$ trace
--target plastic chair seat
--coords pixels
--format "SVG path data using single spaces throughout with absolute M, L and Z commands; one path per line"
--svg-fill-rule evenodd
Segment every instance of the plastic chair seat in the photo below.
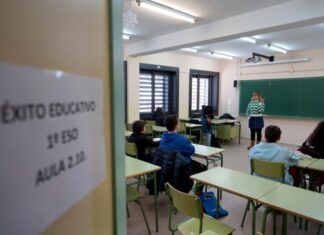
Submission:
M 203 220 L 203 227 L 202 232 L 209 230 L 219 235 L 226 235 L 231 234 L 234 230 L 235 229 L 230 226 L 225 224 L 220 221 L 209 216 L 205 214 L 204 213 Z M 178 226 L 178 230 L 184 235 L 200 234 L 199 233 L 199 219 L 195 218 L 191 218 Z
M 137 158 L 137 147 L 135 143 L 128 142 L 126 139 L 125 144 L 125 151 L 126 155 Z
M 196 136 L 185 134 L 184 133 L 184 137 L 191 141 L 197 142 L 196 141 Z

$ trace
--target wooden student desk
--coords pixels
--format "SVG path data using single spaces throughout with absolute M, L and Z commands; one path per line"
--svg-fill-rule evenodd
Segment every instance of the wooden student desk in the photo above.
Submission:
M 281 183 L 270 180 L 255 176 L 229 169 L 221 167 L 217 167 L 210 170 L 197 174 L 191 176 L 190 178 L 197 181 L 202 183 L 225 191 L 235 195 L 239 196 L 248 200 L 252 206 L 252 234 L 254 235 L 255 233 L 256 200 L 280 186 Z M 218 204 L 219 206 L 219 189 L 217 195 Z
M 155 216 L 156 228 L 156 232 L 158 232 L 158 220 L 157 199 L 157 188 L 156 175 L 156 171 L 162 169 L 158 166 L 142 161 L 132 157 L 125 156 L 125 173 L 126 171 L 125 178 L 128 179 L 140 176 L 149 173 L 153 173 L 154 181 L 154 202 Z
M 311 164 L 306 167 L 309 169 L 319 171 L 324 172 L 324 159 L 316 159 L 316 160 L 311 163 Z
M 230 140 L 234 138 L 239 138 L 239 143 L 240 145 L 241 128 L 241 124 L 239 120 L 223 119 L 214 119 L 213 118 L 212 123 L 217 132 L 217 138 L 225 140 Z M 228 125 L 231 124 L 233 125 Z
M 300 171 L 300 175 L 301 179 L 303 179 L 304 171 L 302 170 L 311 170 L 313 171 L 308 171 L 309 177 L 309 188 L 307 189 L 313 190 L 315 189 L 310 187 L 312 184 L 315 177 L 322 172 L 324 172 L 324 159 L 317 159 L 313 158 L 311 159 L 305 159 L 299 160 L 298 164 L 295 166 L 301 169 Z
M 226 150 L 219 148 L 218 148 L 202 145 L 197 144 L 193 144 L 194 148 L 195 146 L 195 151 L 194 155 L 195 157 L 204 158 L 206 161 L 206 165 L 208 169 L 209 162 L 212 162 L 218 159 L 220 159 L 222 168 L 223 166 L 223 157 L 222 152 Z
M 297 165 L 295 166 L 303 169 L 309 168 L 307 167 L 317 161 L 317 159 L 312 158 L 310 159 L 305 159 L 299 160 Z
M 153 136 L 155 136 L 155 133 L 158 133 L 158 137 L 161 137 L 164 132 L 168 132 L 167 131 L 166 127 L 159 126 L 153 125 L 152 126 Z
M 296 215 L 296 216 L 312 221 L 321 225 L 324 225 L 324 196 L 323 194 L 295 187 L 283 184 L 279 186 L 272 191 L 264 195 L 260 198 L 256 200 L 261 203 L 270 207 L 288 214 Z M 285 226 L 285 234 L 287 234 L 287 229 Z
M 161 140 L 161 138 L 153 138 L 153 142 L 160 142 Z
M 202 125 L 200 124 L 189 123 L 185 123 L 187 129 L 188 127 L 189 131 L 189 135 L 191 136 L 192 129 L 194 129 L 199 130 L 200 134 L 200 138 L 201 140 L 202 132 L 201 134 L 201 129 Z

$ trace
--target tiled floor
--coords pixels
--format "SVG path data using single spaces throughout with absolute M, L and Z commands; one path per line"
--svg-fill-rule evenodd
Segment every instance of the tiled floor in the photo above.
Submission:
M 251 235 L 251 214 L 249 211 L 246 218 L 244 229 L 240 227 L 241 221 L 246 204 L 246 200 L 236 196 L 227 193 L 223 193 L 222 206 L 229 211 L 229 215 L 226 218 L 222 219 L 223 222 L 232 226 L 236 229 L 234 234 L 239 235 Z M 153 197 L 148 195 L 146 188 L 142 187 L 140 190 L 144 193 L 143 202 L 145 211 L 151 228 L 152 234 L 171 234 L 168 229 L 168 205 L 169 205 L 167 197 L 164 193 L 160 193 L 158 198 L 159 218 L 159 232 L 155 232 Z M 226 150 L 224 153 L 224 167 L 248 173 L 250 172 L 249 162 L 247 156 L 247 152 L 246 148 L 247 144 L 247 140 L 243 139 L 242 138 L 240 146 L 236 140 L 231 145 L 227 144 L 223 146 Z M 127 220 L 128 232 L 129 235 L 135 235 L 148 234 L 145 226 L 143 217 L 137 204 L 131 203 L 129 206 L 130 216 Z M 311 222 L 309 223 L 308 230 L 309 231 L 299 230 L 299 225 L 294 223 L 293 216 L 288 216 L 288 234 L 299 235 L 316 234 L 317 225 Z M 261 207 L 257 212 L 257 231 L 260 231 L 263 208 Z M 272 220 L 269 215 L 266 234 L 272 234 Z M 280 234 L 281 222 L 281 216 L 277 216 L 277 234 Z M 181 221 L 184 217 L 180 215 L 176 215 L 176 221 Z M 292 150 L 296 150 L 296 146 L 286 146 Z M 322 233 L 324 233 L 324 228 L 322 228 Z

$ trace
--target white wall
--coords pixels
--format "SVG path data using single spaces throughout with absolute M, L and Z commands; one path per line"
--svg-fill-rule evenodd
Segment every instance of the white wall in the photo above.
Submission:
M 293 53 L 289 53 L 289 57 L 285 56 L 280 56 L 280 59 L 285 59 L 305 57 L 308 57 L 312 60 L 308 62 L 294 63 L 288 64 L 272 65 L 253 67 L 242 67 L 240 70 L 240 79 L 243 80 L 264 79 L 275 78 L 292 78 L 301 77 L 324 76 L 324 50 L 317 50 L 315 51 L 306 51 Z M 294 119 L 288 118 L 283 118 L 265 117 L 265 125 L 273 124 L 279 126 L 282 130 L 282 135 L 281 142 L 292 144 L 301 144 L 314 128 L 319 121 L 319 120 Z M 242 125 L 242 136 L 249 137 L 249 130 L 247 127 L 247 121 L 245 117 L 240 117 Z M 236 99 L 237 105 L 238 103 L 238 99 Z
M 189 100 L 189 75 L 190 69 L 193 69 L 211 71 L 220 72 L 220 68 L 221 68 L 219 60 L 205 58 L 194 56 L 187 55 L 168 52 L 169 53 L 162 53 L 145 56 L 137 57 L 128 57 L 126 58 L 128 65 L 128 83 L 127 87 L 128 97 L 127 103 L 128 107 L 128 122 L 132 122 L 139 119 L 139 95 L 138 97 L 139 89 L 139 64 L 143 63 L 167 66 L 178 67 L 179 69 L 179 118 L 188 118 Z
M 221 115 L 224 113 L 230 113 L 232 116 L 237 117 L 238 115 L 238 104 L 237 99 L 238 101 L 239 90 L 233 86 L 234 80 L 239 80 L 239 64 L 240 62 L 236 60 L 233 61 L 229 60 L 222 60 L 221 65 L 220 87 L 219 110 L 219 114 Z
M 289 56 L 276 55 L 276 59 L 287 59 L 291 58 L 308 57 L 312 60 L 308 62 L 252 67 L 244 67 L 240 68 L 239 61 L 216 60 L 193 56 L 173 53 L 161 53 L 147 56 L 126 58 L 128 62 L 128 122 L 131 122 L 139 118 L 138 103 L 138 89 L 139 63 L 144 63 L 178 67 L 180 71 L 179 84 L 180 88 L 179 93 L 179 117 L 184 118 L 188 117 L 189 95 L 189 69 L 195 69 L 220 72 L 220 86 L 219 109 L 219 114 L 230 113 L 236 117 L 238 116 L 239 94 L 239 88 L 234 88 L 233 85 L 234 80 L 266 79 L 273 78 L 289 78 L 319 76 L 324 76 L 324 50 L 318 50 L 314 51 L 309 51 L 289 53 Z M 292 144 L 301 144 L 308 135 L 314 128 L 318 122 L 317 120 L 311 120 L 284 118 L 265 117 L 265 125 L 273 124 L 279 126 L 283 131 L 281 142 Z M 247 121 L 245 117 L 240 116 L 237 118 L 241 121 L 242 127 L 242 136 L 249 138 L 249 130 L 247 126 Z

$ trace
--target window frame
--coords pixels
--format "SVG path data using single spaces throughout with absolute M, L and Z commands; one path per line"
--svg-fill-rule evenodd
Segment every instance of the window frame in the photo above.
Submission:
M 189 78 L 189 108 L 188 110 L 189 118 L 194 118 L 201 117 L 201 107 L 196 110 L 192 110 L 192 82 L 194 77 L 198 77 L 197 84 L 197 105 L 199 105 L 199 86 L 200 86 L 199 82 L 200 78 L 208 78 L 209 80 L 209 86 L 208 91 L 209 89 L 208 100 L 208 106 L 212 106 L 213 112 L 216 115 L 218 115 L 219 103 L 219 73 L 217 72 L 206 71 L 200 70 L 190 69 Z
M 164 66 L 149 64 L 144 64 L 140 63 L 139 75 L 144 72 L 149 73 L 151 73 L 153 79 L 152 84 L 152 103 L 151 112 L 140 113 L 140 108 L 139 109 L 139 113 L 140 119 L 150 119 L 154 110 L 155 104 L 155 96 L 154 92 L 155 88 L 155 75 L 158 74 L 165 75 L 169 76 L 169 80 L 168 84 L 169 88 L 168 97 L 168 103 L 169 111 L 165 113 L 167 114 L 165 115 L 169 115 L 173 114 L 178 115 L 178 105 L 179 99 L 178 95 L 179 79 L 179 68 L 176 67 Z M 139 87 L 140 85 L 140 77 L 138 77 L 139 81 Z
M 124 105 L 125 123 L 128 123 L 128 66 L 127 61 L 124 61 L 123 65 L 124 73 Z

